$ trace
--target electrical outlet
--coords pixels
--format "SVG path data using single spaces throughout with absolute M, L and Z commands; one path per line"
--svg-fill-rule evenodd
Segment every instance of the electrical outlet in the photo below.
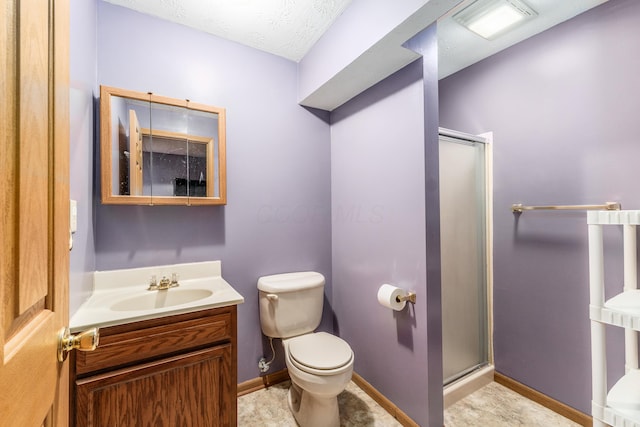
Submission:
M 270 369 L 270 365 L 263 356 L 259 361 L 258 363 L 258 367 L 261 373 L 265 373 L 266 372 Z

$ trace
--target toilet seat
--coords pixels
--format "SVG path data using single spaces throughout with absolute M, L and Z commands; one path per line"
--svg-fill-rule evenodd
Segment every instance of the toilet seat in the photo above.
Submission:
M 339 373 L 351 367 L 353 363 L 353 353 L 348 343 L 340 338 L 325 332 L 318 332 L 299 336 L 288 340 L 288 354 L 290 362 L 299 369 L 306 372 L 318 375 L 333 375 Z

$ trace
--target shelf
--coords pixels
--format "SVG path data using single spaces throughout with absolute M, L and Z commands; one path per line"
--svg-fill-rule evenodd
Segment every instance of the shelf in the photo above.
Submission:
M 640 411 L 628 411 L 618 410 L 612 407 L 608 407 L 604 409 L 604 416 L 602 420 L 609 425 L 615 427 L 640 427 Z
M 588 213 L 589 262 L 590 314 L 591 323 L 592 387 L 592 413 L 595 426 L 632 427 L 640 427 L 640 369 L 638 369 L 638 337 L 636 332 L 640 332 L 640 292 L 637 288 L 638 262 L 636 227 L 640 224 L 640 210 L 634 211 L 593 211 Z M 622 237 L 624 285 L 619 287 L 627 289 L 605 302 L 604 245 L 603 229 L 605 225 L 613 225 L 622 226 Z M 605 324 L 625 328 L 625 339 L 624 346 L 625 366 L 635 368 L 630 370 L 607 392 L 607 366 L 606 331 Z
M 591 307 L 591 320 L 595 320 L 601 322 L 620 327 L 633 329 L 640 332 L 640 290 L 633 290 L 625 292 L 619 294 L 605 302 L 604 307 Z
M 617 312 L 626 313 L 633 316 L 640 317 L 640 290 L 628 290 L 630 291 L 623 292 L 605 302 L 604 306 L 609 309 L 617 311 Z
M 636 369 L 626 374 L 612 387 L 607 396 L 607 406 L 604 408 L 599 408 L 600 419 L 613 427 L 640 427 L 640 370 Z
M 591 211 L 587 213 L 587 224 L 612 225 L 640 225 L 640 210 L 632 210 L 610 211 L 600 210 L 602 211 Z
M 630 411 L 638 416 L 638 420 L 640 421 L 640 369 L 632 369 L 626 374 L 612 387 L 607 396 L 607 406 L 622 411 Z

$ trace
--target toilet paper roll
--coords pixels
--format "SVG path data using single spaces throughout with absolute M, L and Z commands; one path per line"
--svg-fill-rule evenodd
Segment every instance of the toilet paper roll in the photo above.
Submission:
M 387 284 L 383 284 L 379 289 L 377 294 L 378 302 L 383 306 L 398 311 L 402 310 L 406 306 L 406 301 L 398 301 L 397 297 L 405 295 L 406 292 L 402 289 L 392 285 Z

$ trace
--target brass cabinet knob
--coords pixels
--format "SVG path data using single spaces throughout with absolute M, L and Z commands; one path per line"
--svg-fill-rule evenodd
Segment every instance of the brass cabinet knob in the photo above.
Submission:
M 68 352 L 73 349 L 77 349 L 81 351 L 92 351 L 97 348 L 99 341 L 99 329 L 96 327 L 92 328 L 74 335 L 71 334 L 69 328 L 65 327 L 60 330 L 58 337 L 58 350 L 57 354 L 59 362 L 62 362 L 66 359 Z

